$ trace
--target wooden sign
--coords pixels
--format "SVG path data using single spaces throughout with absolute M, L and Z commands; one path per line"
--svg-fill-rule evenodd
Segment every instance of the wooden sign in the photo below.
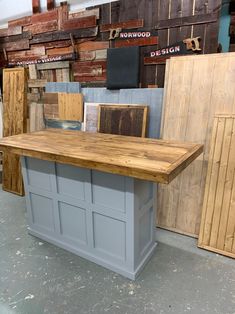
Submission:
M 111 29 L 110 32 L 109 40 L 118 39 L 124 39 L 122 40 L 129 39 L 140 39 L 153 37 L 158 35 L 158 32 L 155 30 L 147 30 L 143 29 L 135 30 L 122 30 L 121 28 L 117 28 L 115 29 Z
M 77 54 L 75 53 L 69 53 L 71 54 L 67 54 L 58 56 L 54 56 L 42 58 L 37 58 L 33 57 L 28 59 L 29 60 L 22 60 L 16 61 L 18 60 L 13 61 L 9 61 L 8 64 L 10 66 L 21 66 L 33 64 L 39 64 L 52 62 L 59 61 L 76 60 L 77 58 Z
M 183 55 L 197 53 L 201 52 L 200 43 L 201 39 L 200 37 L 196 37 L 194 38 L 188 38 L 180 42 L 178 42 L 173 45 L 168 46 L 145 54 L 144 63 L 145 65 L 152 64 L 158 64 L 165 63 L 166 59 L 170 58 L 172 56 Z

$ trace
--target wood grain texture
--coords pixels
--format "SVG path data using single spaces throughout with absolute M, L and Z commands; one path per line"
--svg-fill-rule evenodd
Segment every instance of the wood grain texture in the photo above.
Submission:
M 215 115 L 211 141 L 206 182 L 204 199 L 203 203 L 202 214 L 198 246 L 202 248 L 235 258 L 235 173 L 235 115 Z
M 24 68 L 17 68 L 13 69 L 4 69 L 3 74 L 3 101 L 4 105 L 3 124 L 3 136 L 6 137 L 13 135 L 19 134 L 23 133 L 27 131 L 27 110 L 26 87 L 26 72 Z M 6 152 L 3 157 L 3 189 L 10 192 L 20 195 L 24 193 L 19 156 Z
M 30 132 L 40 131 L 41 130 L 45 129 L 44 119 L 43 114 L 43 104 L 34 102 L 29 104 L 29 110 L 30 128 Z
M 168 187 L 159 187 L 158 208 L 158 224 L 160 227 L 190 234 L 198 235 L 201 217 L 201 212 L 206 178 L 210 141 L 214 114 L 219 112 L 230 113 L 235 113 L 235 82 L 234 78 L 235 64 L 235 53 L 227 54 L 214 54 L 197 56 L 181 57 L 174 57 L 167 61 L 167 71 L 165 92 L 163 109 L 161 137 L 165 139 L 197 142 L 205 145 L 204 154 Z
M 148 112 L 148 106 L 118 105 L 120 104 L 113 105 L 109 105 L 99 105 L 98 122 L 98 132 L 103 133 L 121 135 L 130 136 L 145 137 L 146 135 L 147 120 Z
M 19 18 L 14 20 L 8 21 L 8 27 L 20 26 L 24 26 L 29 25 L 32 23 L 31 18 L 31 16 L 24 16 L 26 17 Z
M 58 19 L 58 10 L 56 9 L 54 10 L 53 10 L 46 12 L 35 14 L 32 16 L 31 21 L 32 22 L 31 24 L 43 23 Z
M 58 30 L 58 24 L 57 20 L 49 20 L 51 21 L 40 23 L 34 24 L 27 26 L 24 27 L 24 31 L 28 31 L 32 33 L 33 34 L 39 34 L 56 31 Z
M 68 17 L 69 19 L 78 18 L 93 16 L 96 16 L 96 19 L 99 19 L 100 17 L 100 8 L 95 8 L 93 9 L 86 9 L 82 11 L 75 12 L 73 11 L 74 12 L 69 12 L 69 17 Z
M 69 19 L 63 22 L 62 27 L 63 31 L 64 30 L 81 29 L 93 27 L 95 27 L 97 23 L 96 21 L 96 17 L 95 15 L 93 16 L 83 17 L 81 18 Z
M 0 149 L 4 152 L 8 151 L 16 154 L 69 164 L 132 177 L 155 182 L 168 183 L 172 180 L 196 158 L 202 152 L 203 146 L 197 144 L 158 140 L 134 137 L 74 131 L 56 130 L 47 130 L 28 134 L 23 134 L 10 137 L 0 140 Z
M 83 121 L 83 95 L 80 93 L 59 93 L 58 96 L 59 117 L 59 119 L 64 120 L 74 120 Z
M 156 36 L 154 37 L 149 38 L 135 39 L 117 40 L 116 39 L 114 45 L 115 47 L 116 48 L 124 47 L 139 46 L 149 46 L 158 44 L 158 37 Z

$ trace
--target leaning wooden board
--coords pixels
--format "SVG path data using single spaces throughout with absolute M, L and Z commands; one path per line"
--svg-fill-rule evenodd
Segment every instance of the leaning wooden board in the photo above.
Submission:
M 83 121 L 83 95 L 80 93 L 60 93 L 59 92 L 58 97 L 59 118 L 59 119 L 64 120 L 74 120 Z
M 147 118 L 148 110 L 148 106 L 121 105 L 119 104 L 113 105 L 109 105 L 99 105 L 98 122 L 98 132 L 103 133 L 122 135 L 129 136 L 145 137 L 146 135 Z
M 213 128 L 210 149 L 205 192 L 202 213 L 202 217 L 199 238 L 198 246 L 202 248 L 235 258 L 235 115 L 216 115 Z
M 3 136 L 5 137 L 9 136 L 23 133 L 27 131 L 27 114 L 26 73 L 24 68 L 14 68 L 12 69 L 4 69 L 3 72 Z M 3 189 L 10 192 L 20 195 L 24 194 L 23 182 L 21 172 L 21 167 L 18 155 L 6 152 L 3 157 Z
M 83 167 L 111 173 L 118 174 L 155 182 L 168 183 L 172 180 L 198 156 L 202 153 L 203 146 L 198 144 L 186 143 L 125 136 L 75 131 L 55 130 L 50 129 L 43 131 L 18 135 L 6 138 L 0 141 L 0 149 L 21 155 Z
M 164 139 L 198 142 L 205 145 L 204 154 L 193 164 L 169 186 L 159 186 L 158 209 L 158 216 L 157 220 L 158 226 L 182 233 L 186 233 L 195 236 L 199 235 L 199 230 L 206 177 L 212 127 L 215 112 L 235 113 L 235 53 L 225 53 L 223 54 L 216 54 L 171 58 L 167 63 L 166 82 L 165 89 L 161 136 Z

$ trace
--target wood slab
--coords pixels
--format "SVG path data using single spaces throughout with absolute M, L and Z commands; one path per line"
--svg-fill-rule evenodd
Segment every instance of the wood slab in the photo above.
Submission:
M 59 117 L 60 120 L 74 120 L 83 121 L 83 95 L 80 93 L 59 93 L 58 96 Z
M 202 213 L 202 217 L 200 230 L 198 246 L 202 248 L 235 258 L 235 174 L 235 115 L 216 115 L 212 133 L 206 184 Z
M 0 140 L 0 150 L 31 157 L 88 168 L 110 173 L 118 174 L 155 182 L 169 183 L 198 156 L 202 153 L 203 146 L 198 144 L 158 140 L 144 138 L 130 137 L 97 133 L 92 133 L 76 131 L 55 130 L 47 129 L 49 130 L 32 133 L 17 135 Z

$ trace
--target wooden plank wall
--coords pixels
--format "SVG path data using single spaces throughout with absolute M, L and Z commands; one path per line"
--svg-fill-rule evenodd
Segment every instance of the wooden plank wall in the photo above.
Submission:
M 3 136 L 5 137 L 19 134 L 27 132 L 27 112 L 26 89 L 26 70 L 23 68 L 15 68 L 11 69 L 5 69 L 3 72 Z M 19 157 L 13 154 L 8 153 L 4 153 L 3 158 L 3 189 L 10 192 L 20 195 L 24 195 L 23 181 L 21 173 L 21 167 Z
M 82 82 L 84 86 L 106 86 L 106 64 L 107 48 L 115 46 L 115 41 L 109 42 L 109 32 L 103 32 L 107 24 L 126 25 L 135 25 L 135 30 L 138 25 L 142 25 L 146 28 L 153 29 L 160 26 L 158 42 L 156 37 L 150 39 L 151 43 L 141 49 L 141 86 L 156 85 L 163 87 L 164 83 L 165 65 L 144 65 L 144 53 L 173 44 L 186 38 L 200 36 L 202 40 L 202 53 L 216 53 L 217 44 L 219 20 L 209 23 L 210 15 L 203 24 L 179 26 L 175 19 L 194 16 L 199 20 L 206 14 L 211 14 L 211 20 L 214 13 L 219 13 L 221 0 L 137 0 L 121 0 L 94 7 L 81 12 L 69 12 L 69 5 L 63 1 L 60 6 L 47 12 L 39 13 L 38 1 L 34 0 L 33 5 L 33 15 L 8 22 L 8 28 L 0 30 L 0 49 L 6 53 L 0 53 L 0 58 L 7 55 L 8 62 L 15 64 L 15 62 L 33 62 L 37 59 L 44 60 L 48 58 L 62 58 L 61 60 L 73 59 L 73 52 L 77 52 L 78 58 L 73 64 L 74 80 Z M 61 81 L 70 80 L 72 76 L 64 71 L 57 71 L 53 69 L 45 68 L 44 70 L 40 70 L 41 74 L 39 78 L 46 78 L 50 81 Z M 116 44 L 121 45 L 119 40 Z M 139 41 L 144 39 L 135 39 Z
M 99 21 L 99 25 L 120 22 L 132 19 L 144 19 L 144 27 L 151 28 L 158 24 L 159 21 L 181 17 L 210 13 L 214 12 L 218 12 L 221 4 L 221 0 L 154 0 L 122 0 L 100 6 L 101 8 L 101 17 Z M 143 59 L 144 53 L 152 50 L 170 45 L 189 37 L 193 37 L 200 36 L 202 39 L 202 53 L 215 53 L 217 50 L 218 41 L 217 43 L 219 23 L 218 21 L 212 23 L 163 29 L 158 31 L 159 39 L 159 44 L 154 46 L 144 47 L 141 48 L 141 55 Z M 141 63 L 141 81 L 142 87 L 147 87 L 148 85 L 157 84 L 159 88 L 164 86 L 165 65 L 150 65 L 144 66 L 142 61 Z M 109 33 L 102 33 L 101 37 L 103 40 L 107 40 Z M 169 20 L 169 26 L 171 23 Z
M 201 222 L 198 246 L 202 248 L 229 256 L 235 258 L 235 115 L 217 115 L 214 120 L 214 124 L 212 133 L 206 183 Z
M 235 82 L 234 78 L 235 66 L 235 53 L 224 53 L 198 56 L 182 57 L 176 57 L 167 61 L 167 72 L 163 109 L 161 138 L 166 139 L 194 142 L 204 144 L 204 153 L 168 186 L 159 186 L 157 224 L 161 227 L 183 233 L 198 236 L 201 217 L 201 213 L 206 177 L 209 154 L 210 141 L 214 114 L 220 112 L 228 114 L 235 113 Z

